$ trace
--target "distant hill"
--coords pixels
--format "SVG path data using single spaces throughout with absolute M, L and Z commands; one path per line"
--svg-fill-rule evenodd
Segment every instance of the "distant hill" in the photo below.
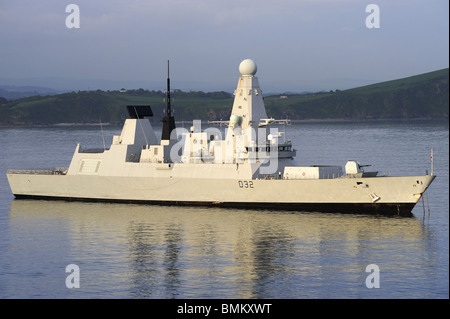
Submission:
M 58 94 L 64 92 L 44 87 L 30 86 L 20 86 L 4 85 L 0 85 L 0 97 L 7 98 L 5 99 L 12 100 L 31 96 L 40 95 L 51 95 Z
M 63 123 L 90 124 L 100 123 L 121 124 L 128 116 L 125 105 L 151 105 L 154 115 L 152 121 L 157 122 L 163 119 L 165 106 L 165 93 L 161 91 L 151 91 L 140 89 L 137 90 L 117 91 L 82 91 L 53 95 L 28 97 L 10 101 L 0 97 L 0 126 L 51 125 Z M 171 95 L 175 112 L 176 120 L 180 120 L 227 118 L 229 115 L 233 99 L 231 94 L 224 92 L 213 92 L 209 93 L 193 91 L 187 93 L 176 89 Z
M 289 94 L 266 96 L 265 103 L 268 115 L 275 118 L 289 118 L 293 120 L 318 119 L 341 119 L 354 120 L 387 119 L 438 118 L 448 118 L 449 110 L 449 68 L 410 77 L 347 90 L 302 94 Z M 139 89 L 123 91 L 82 91 L 52 95 L 27 97 L 11 101 L 0 96 L 0 125 L 6 126 L 25 125 L 51 125 L 61 123 L 76 123 L 80 124 L 101 123 L 121 124 L 128 116 L 125 106 L 132 104 L 150 104 L 155 115 L 152 121 L 160 121 L 164 115 L 165 101 L 165 92 Z M 229 119 L 234 96 L 226 92 L 206 92 L 196 91 L 184 92 L 176 89 L 171 95 L 174 100 L 172 103 L 175 110 L 176 121 L 189 121 L 195 119 L 212 120 Z
M 401 79 L 379 83 L 347 90 L 298 95 L 289 95 L 282 98 L 278 96 L 266 97 L 265 103 L 268 113 L 277 115 L 277 117 L 296 119 L 345 119 L 354 120 L 377 119 L 444 118 L 448 118 L 449 110 L 449 68 Z

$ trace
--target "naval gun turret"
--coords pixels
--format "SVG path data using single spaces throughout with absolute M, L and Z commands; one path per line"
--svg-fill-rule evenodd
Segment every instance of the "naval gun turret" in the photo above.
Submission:
M 362 167 L 366 167 L 375 166 L 372 164 L 366 165 L 362 165 L 357 161 L 351 160 L 346 163 L 345 168 L 346 176 L 349 177 L 374 177 L 379 173 L 377 172 L 365 172 Z

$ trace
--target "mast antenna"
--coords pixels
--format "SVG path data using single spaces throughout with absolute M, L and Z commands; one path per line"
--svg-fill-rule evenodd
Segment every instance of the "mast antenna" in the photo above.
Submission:
M 170 66 L 169 67 L 170 63 L 168 59 L 167 64 L 167 91 L 166 95 L 167 99 L 167 104 L 166 109 L 167 113 L 165 113 L 169 116 L 172 116 L 171 106 L 170 89 L 170 74 L 169 70 Z
M 166 97 L 167 101 L 166 108 L 166 113 L 164 118 L 163 119 L 163 126 L 161 140 L 170 140 L 172 131 L 176 128 L 175 121 L 171 107 L 170 86 L 169 59 L 167 62 L 167 70 L 168 74 L 167 79 L 167 88 Z

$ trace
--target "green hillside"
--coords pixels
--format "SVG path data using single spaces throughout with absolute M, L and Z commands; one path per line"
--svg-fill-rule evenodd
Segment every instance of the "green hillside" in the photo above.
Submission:
M 49 125 L 61 123 L 97 124 L 101 121 L 103 123 L 119 124 L 129 117 L 125 105 L 151 105 L 154 115 L 154 121 L 158 121 L 163 118 L 165 106 L 165 94 L 160 91 L 151 91 L 139 89 L 125 92 L 113 91 L 82 91 L 49 96 L 36 96 L 10 101 L 0 101 L 0 125 Z M 219 117 L 228 117 L 233 100 L 231 94 L 224 92 L 211 92 L 213 93 L 176 91 L 171 94 L 177 120 L 191 120 L 195 118 L 212 119 Z
M 307 94 L 266 96 L 265 103 L 268 115 L 275 118 L 289 118 L 293 120 L 316 119 L 345 119 L 352 120 L 385 119 L 438 118 L 448 118 L 449 110 L 449 68 L 397 80 L 384 82 L 347 90 Z M 125 92 L 113 91 L 82 91 L 49 96 L 36 96 L 10 101 L 0 97 L 0 125 L 6 126 L 25 125 L 50 125 L 60 123 L 78 123 L 83 124 L 104 122 L 102 123 L 120 124 L 128 116 L 125 106 L 135 104 L 150 104 L 155 115 L 153 121 L 160 121 L 164 115 L 165 97 L 164 92 L 139 89 Z M 210 120 L 229 119 L 234 96 L 225 92 L 184 92 L 177 90 L 172 93 L 176 121 L 197 119 Z
M 342 91 L 337 90 L 331 92 L 300 95 L 290 95 L 283 98 L 279 96 L 266 97 L 265 102 L 268 113 L 275 114 L 279 117 L 288 117 L 292 119 L 350 119 L 354 120 L 375 119 L 435 118 L 448 118 L 449 110 L 449 68 L 415 76 L 356 88 Z

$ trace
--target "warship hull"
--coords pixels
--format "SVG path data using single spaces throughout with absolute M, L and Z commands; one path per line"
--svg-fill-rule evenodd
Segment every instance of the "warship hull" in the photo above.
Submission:
M 7 176 L 13 193 L 16 198 L 25 198 L 137 203 L 148 204 L 209 206 L 257 209 L 311 211 L 349 213 L 409 215 L 435 176 L 378 177 L 374 178 L 341 178 L 318 180 L 269 180 L 178 178 L 172 177 L 100 176 L 25 174 L 9 172 Z

